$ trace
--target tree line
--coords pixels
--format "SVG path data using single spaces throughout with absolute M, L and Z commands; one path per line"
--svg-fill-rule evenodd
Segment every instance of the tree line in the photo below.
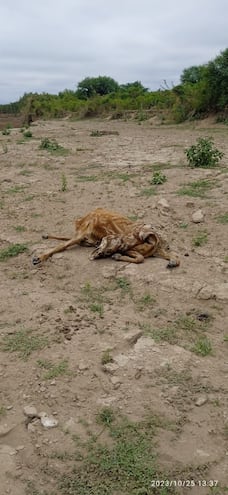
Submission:
M 126 116 L 133 111 L 139 120 L 143 120 L 156 113 L 167 121 L 181 122 L 187 119 L 199 118 L 213 112 L 219 114 L 221 119 L 228 120 L 228 48 L 223 51 L 213 60 L 203 65 L 194 66 L 184 69 L 180 77 L 180 84 L 171 88 L 165 87 L 156 91 L 150 91 L 139 81 L 132 82 L 125 84 L 120 84 L 112 78 L 107 76 L 87 77 L 78 83 L 76 90 L 65 89 L 57 95 L 32 93 L 25 94 L 16 102 L 5 105 L 0 105 L 0 113 L 21 114 L 27 115 L 32 120 L 39 118 L 62 117 L 70 113 L 79 118 L 101 116 L 109 114 L 114 118 Z

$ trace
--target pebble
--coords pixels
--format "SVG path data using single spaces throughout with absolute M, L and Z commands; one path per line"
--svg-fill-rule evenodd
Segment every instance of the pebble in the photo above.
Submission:
M 204 221 L 204 215 L 201 209 L 200 209 L 196 211 L 192 214 L 192 221 L 195 223 L 200 223 Z
M 166 210 L 169 210 L 170 208 L 170 206 L 168 202 L 165 198 L 161 198 L 158 202 L 157 205 Z
M 24 406 L 23 411 L 25 416 L 29 417 L 30 418 L 37 417 L 38 415 L 37 409 L 33 406 Z
M 208 400 L 208 397 L 205 395 L 202 395 L 198 396 L 198 397 L 195 402 L 195 405 L 199 407 L 203 406 Z
M 124 341 L 131 345 L 134 345 L 138 340 L 138 339 L 142 337 L 142 331 L 136 330 L 134 331 L 128 332 L 124 338 Z
M 48 416 L 47 413 L 43 412 L 42 411 L 39 415 L 42 426 L 44 426 L 46 428 L 52 428 L 57 426 L 59 421 L 52 416 Z
M 115 390 L 119 388 L 121 384 L 121 382 L 120 378 L 116 376 L 112 376 L 111 378 L 111 382 Z

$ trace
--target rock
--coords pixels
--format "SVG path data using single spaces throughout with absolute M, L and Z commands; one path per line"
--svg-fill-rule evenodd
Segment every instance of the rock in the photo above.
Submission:
M 200 209 L 196 211 L 192 214 L 192 221 L 195 223 L 200 223 L 204 221 L 204 215 L 201 209 Z
M 38 417 L 38 413 L 35 407 L 33 406 L 24 406 L 23 411 L 25 416 L 29 418 Z
M 170 208 L 170 206 L 168 202 L 165 198 L 161 198 L 158 202 L 157 205 L 163 209 L 165 210 L 169 210 Z
M 88 364 L 83 361 L 81 361 L 80 363 L 79 361 L 78 367 L 79 371 L 83 371 L 88 370 L 89 367 Z
M 118 389 L 120 386 L 122 382 L 121 381 L 119 377 L 115 376 L 114 376 L 112 377 L 111 378 L 111 382 L 114 388 L 114 389 Z
M 119 365 L 117 363 L 111 362 L 110 363 L 104 364 L 102 367 L 103 371 L 104 371 L 110 374 L 114 374 L 119 368 Z
M 195 405 L 199 407 L 200 407 L 205 404 L 208 400 L 208 397 L 205 395 L 199 395 L 195 402 Z
M 52 415 L 48 416 L 46 412 L 41 412 L 39 415 L 42 426 L 44 426 L 46 428 L 52 428 L 57 426 L 58 424 L 58 420 L 53 417 Z
M 135 331 L 128 332 L 124 338 L 124 341 L 128 343 L 130 345 L 134 345 L 138 340 L 138 339 L 142 337 L 142 331 L 137 330 L 133 330 Z
M 213 286 L 206 285 L 202 287 L 198 294 L 199 299 L 209 300 L 210 299 L 219 299 L 223 301 L 224 301 L 228 300 L 228 282 L 223 282 L 225 283 L 216 284 Z

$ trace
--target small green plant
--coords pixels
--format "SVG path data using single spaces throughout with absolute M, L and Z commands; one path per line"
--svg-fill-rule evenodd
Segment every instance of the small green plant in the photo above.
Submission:
M 96 420 L 98 424 L 103 424 L 101 425 L 109 426 L 114 421 L 115 417 L 115 415 L 112 409 L 108 407 L 104 407 L 97 415 Z
M 120 278 L 116 278 L 115 283 L 116 281 L 117 288 L 120 288 L 123 294 L 132 293 L 132 289 L 131 284 L 126 277 L 118 277 Z
M 195 344 L 192 348 L 191 350 L 195 353 L 204 357 L 212 354 L 212 346 L 210 340 L 205 336 L 206 337 L 201 337 L 197 340 Z
M 136 306 L 138 311 L 143 311 L 150 308 L 154 306 L 155 302 L 155 298 L 151 295 L 152 294 L 146 293 L 137 301 L 136 302 Z
M 167 180 L 167 179 L 166 175 L 162 173 L 162 172 L 158 170 L 153 173 L 153 178 L 152 176 L 151 184 L 156 185 L 160 185 L 166 182 Z
M 23 329 L 18 331 L 11 335 L 7 335 L 3 337 L 3 341 L 1 343 L 1 347 L 3 351 L 13 353 L 11 352 L 15 352 L 19 353 L 19 357 L 26 360 L 30 355 L 33 351 L 40 350 L 44 349 L 48 344 L 48 340 L 46 337 L 38 335 L 33 335 L 31 330 Z
M 27 139 L 32 138 L 32 132 L 29 130 L 27 130 L 23 132 L 24 139 L 25 138 Z
M 208 236 L 207 232 L 203 231 L 205 232 L 199 232 L 197 236 L 194 238 L 193 239 L 193 245 L 197 247 L 200 247 L 204 245 L 208 242 Z
M 213 138 L 200 138 L 197 140 L 197 144 L 195 144 L 185 150 L 185 154 L 186 154 L 188 162 L 191 167 L 201 167 L 208 168 L 216 166 L 222 158 L 224 154 L 213 146 Z
M 22 253 L 28 250 L 28 248 L 26 244 L 12 244 L 7 248 L 1 249 L 0 252 L 0 261 L 4 261 L 11 257 L 17 256 L 17 255 Z
M 101 360 L 101 364 L 103 365 L 107 364 L 114 361 L 113 360 L 113 359 L 110 353 L 111 351 L 110 349 L 106 349 L 102 354 Z
M 188 223 L 186 222 L 181 222 L 179 225 L 180 228 L 185 229 L 188 227 Z
M 104 311 L 104 307 L 102 303 L 92 303 L 90 306 L 90 310 L 95 313 L 98 313 L 101 319 L 102 317 L 103 319 Z
M 7 127 L 2 130 L 2 135 L 8 136 L 9 134 L 10 136 L 11 130 L 9 127 Z
M 63 171 L 61 178 L 61 190 L 62 192 L 66 192 L 67 190 L 67 178 L 64 172 Z
M 53 153 L 61 155 L 66 155 L 68 152 L 68 150 L 60 145 L 59 145 L 55 139 L 43 138 L 39 147 L 39 149 L 46 150 Z

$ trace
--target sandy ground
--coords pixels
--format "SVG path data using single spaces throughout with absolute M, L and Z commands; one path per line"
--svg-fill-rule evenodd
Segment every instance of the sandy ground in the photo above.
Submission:
M 27 244 L 27 252 L 1 260 L 0 311 L 0 485 L 2 495 L 20 495 L 63 494 L 58 484 L 59 476 L 70 471 L 73 463 L 62 452 L 74 452 L 75 436 L 86 439 L 89 431 L 97 433 L 96 415 L 104 406 L 125 415 L 132 421 L 140 421 L 148 413 L 167 419 L 156 431 L 156 450 L 159 465 L 169 479 L 194 479 L 197 486 L 177 488 L 177 494 L 223 495 L 228 486 L 228 411 L 227 404 L 228 344 L 227 217 L 228 213 L 227 188 L 228 127 L 208 121 L 176 126 L 157 126 L 149 121 L 139 124 L 135 122 L 87 120 L 83 121 L 58 120 L 34 123 L 31 128 L 33 137 L 25 139 L 19 129 L 12 129 L 10 136 L 0 136 L 1 216 L 0 249 L 6 249 L 12 244 Z M 32 267 L 31 258 L 55 245 L 57 241 L 42 240 L 43 232 L 70 235 L 74 232 L 74 219 L 99 206 L 114 210 L 133 218 L 152 223 L 160 229 L 181 258 L 181 266 L 169 272 L 163 259 L 151 258 L 139 265 L 128 264 L 108 259 L 89 261 L 90 248 L 77 247 L 56 255 L 40 267 Z M 192 169 L 187 166 L 184 149 L 203 136 L 213 136 L 216 146 L 226 154 L 219 166 L 213 169 Z M 38 415 L 42 410 L 59 423 L 53 428 L 43 427 L 39 417 L 30 417 L 25 406 L 34 406 Z M 69 152 L 65 155 L 39 149 L 41 138 L 54 139 Z M 182 196 L 178 193 L 184 185 L 204 180 L 207 184 L 200 197 L 191 192 Z M 164 184 L 154 186 L 150 184 L 154 171 L 159 169 L 168 178 Z M 198 487 L 198 480 L 218 480 L 218 487 Z M 201 223 L 194 223 L 192 215 L 201 209 Z M 90 135 L 96 130 L 115 132 L 104 136 Z M 69 493 L 76 495 L 83 492 L 75 490 Z

